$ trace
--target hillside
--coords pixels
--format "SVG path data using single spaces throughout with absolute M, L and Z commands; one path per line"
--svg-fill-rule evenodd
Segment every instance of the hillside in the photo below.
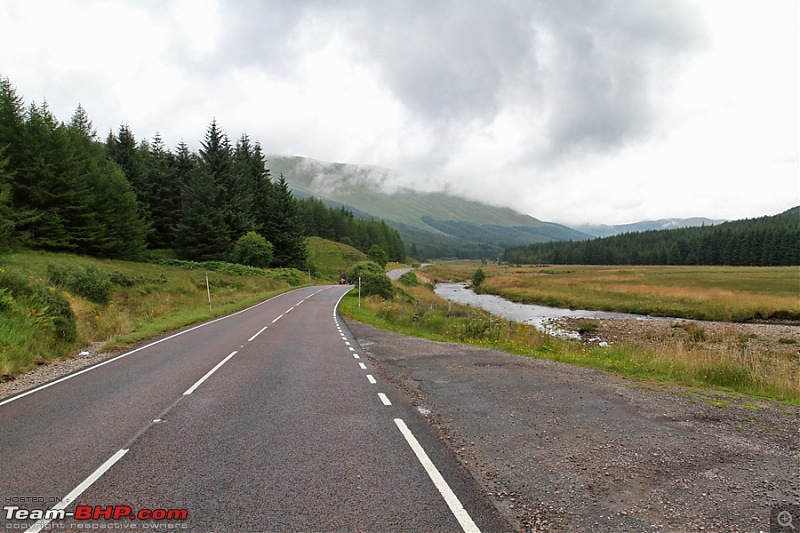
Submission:
M 400 232 L 407 246 L 416 245 L 422 255 L 437 256 L 448 255 L 468 257 L 497 257 L 506 246 L 543 242 L 587 239 L 588 235 L 559 224 L 542 221 L 507 208 L 486 205 L 442 192 L 423 193 L 404 188 L 394 188 L 392 183 L 396 178 L 394 171 L 371 166 L 324 162 L 302 157 L 272 156 L 267 159 L 272 176 L 283 175 L 296 196 L 315 196 L 330 205 L 345 205 L 359 216 L 370 216 L 384 220 Z

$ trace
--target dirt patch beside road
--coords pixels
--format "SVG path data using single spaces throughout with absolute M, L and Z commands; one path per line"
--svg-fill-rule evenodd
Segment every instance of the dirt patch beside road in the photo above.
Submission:
M 749 398 L 629 380 L 590 370 L 473 347 L 422 340 L 348 321 L 348 325 L 370 359 L 386 378 L 400 387 L 493 498 L 498 508 L 524 531 L 768 531 L 770 509 L 776 504 L 800 505 L 800 409 Z

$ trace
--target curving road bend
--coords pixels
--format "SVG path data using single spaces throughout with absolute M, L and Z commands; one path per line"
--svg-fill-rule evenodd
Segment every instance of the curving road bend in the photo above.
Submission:
M 96 529 L 226 531 L 498 531 L 509 530 L 479 487 L 394 386 L 381 380 L 336 312 L 337 304 L 350 287 L 322 286 L 288 292 L 238 313 L 167 336 L 65 378 L 0 401 L 0 497 L 3 501 L 0 528 L 33 531 Z

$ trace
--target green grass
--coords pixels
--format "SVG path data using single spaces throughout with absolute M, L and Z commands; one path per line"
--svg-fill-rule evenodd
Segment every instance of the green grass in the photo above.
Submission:
M 746 361 L 741 360 L 736 353 L 702 349 L 692 335 L 681 345 L 672 341 L 653 346 L 619 345 L 607 347 L 589 347 L 548 336 L 527 325 L 510 323 L 479 310 L 453 305 L 448 313 L 448 304 L 424 286 L 410 287 L 399 282 L 395 284 L 397 295 L 391 302 L 374 297 L 363 298 L 359 309 L 356 294 L 350 293 L 342 301 L 340 309 L 343 315 L 377 327 L 431 340 L 462 343 L 599 370 L 638 379 L 729 392 L 735 392 L 778 401 L 791 405 L 800 405 L 800 384 L 797 361 L 754 357 Z
M 307 239 L 309 254 L 309 262 L 312 267 L 312 271 L 321 278 L 334 282 L 338 281 L 340 273 L 347 270 L 351 265 L 366 259 L 366 254 L 350 246 L 316 237 L 311 237 Z

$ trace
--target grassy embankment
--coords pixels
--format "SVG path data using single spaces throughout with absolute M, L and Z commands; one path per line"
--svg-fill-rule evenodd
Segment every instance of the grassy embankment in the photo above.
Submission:
M 427 285 L 410 286 L 397 281 L 398 294 L 393 301 L 385 301 L 372 297 L 363 299 L 360 311 L 353 293 L 342 301 L 342 312 L 347 316 L 384 328 L 436 340 L 466 343 L 615 373 L 633 378 L 707 388 L 758 396 L 800 406 L 800 362 L 795 349 L 781 355 L 749 352 L 744 358 L 739 343 L 735 338 L 728 350 L 708 349 L 690 335 L 679 341 L 671 340 L 647 345 L 623 344 L 606 347 L 588 346 L 553 338 L 525 325 L 509 323 L 478 310 L 452 305 L 437 297 Z M 440 265 L 423 269 L 420 275 L 440 279 L 464 280 L 469 278 L 479 264 L 457 264 L 455 268 Z M 756 290 L 747 268 L 739 273 L 729 272 L 728 285 L 732 287 L 738 283 L 746 290 Z M 682 294 L 680 282 L 684 284 L 683 292 L 690 292 L 693 286 L 702 291 L 714 285 L 698 280 L 678 282 L 675 277 L 670 285 L 673 294 Z M 602 274 L 591 283 L 592 268 L 576 267 L 587 284 L 601 285 L 609 274 Z M 509 275 L 509 269 L 500 267 L 485 267 L 490 276 L 485 283 L 489 286 L 495 278 Z M 788 311 L 793 312 L 791 305 L 761 308 L 768 313 Z M 640 285 L 652 272 L 637 273 L 635 269 L 628 269 Z M 787 302 L 786 295 L 772 287 L 776 302 Z M 705 304 L 706 309 L 722 308 L 725 304 L 718 301 Z M 791 278 L 791 271 L 772 273 L 776 278 Z M 702 272 L 698 270 L 693 276 L 702 278 Z M 559 274 L 543 275 L 550 280 Z M 774 285 L 781 286 L 785 281 L 775 281 Z M 526 277 L 515 271 L 514 276 Z M 767 280 L 771 275 L 761 273 Z
M 307 283 L 333 283 L 348 265 L 364 258 L 364 254 L 350 247 L 314 238 L 308 241 L 313 280 L 308 273 L 289 269 L 258 269 L 223 263 L 201 263 L 175 262 L 171 264 L 137 263 L 97 259 L 61 253 L 25 252 L 7 254 L 0 257 L 0 377 L 5 379 L 57 358 L 73 354 L 93 342 L 105 342 L 107 350 L 124 348 L 160 334 L 242 309 L 272 296 Z M 211 311 L 208 303 L 205 276 L 208 272 L 211 294 Z

